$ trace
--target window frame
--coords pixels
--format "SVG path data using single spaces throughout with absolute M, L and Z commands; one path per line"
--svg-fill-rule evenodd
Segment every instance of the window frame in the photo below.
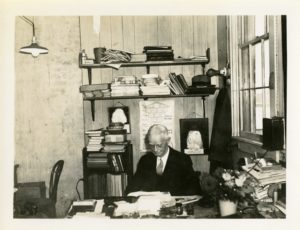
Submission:
M 279 116 L 284 117 L 284 89 L 282 47 L 281 16 L 268 16 L 264 34 L 260 36 L 255 36 L 253 30 L 252 34 L 246 31 L 246 26 L 254 26 L 254 22 L 255 16 L 229 16 L 228 20 L 229 36 L 229 40 L 231 71 L 231 94 L 232 116 L 232 136 L 248 139 L 260 144 L 262 141 L 262 135 L 253 132 L 252 128 L 250 133 L 242 130 L 242 112 L 241 110 L 243 101 L 240 96 L 241 82 L 242 70 L 241 66 L 242 62 L 242 48 L 251 45 L 255 44 L 266 38 L 269 40 L 269 55 L 270 85 L 269 83 L 270 91 L 270 117 Z M 245 40 L 245 36 L 250 39 Z

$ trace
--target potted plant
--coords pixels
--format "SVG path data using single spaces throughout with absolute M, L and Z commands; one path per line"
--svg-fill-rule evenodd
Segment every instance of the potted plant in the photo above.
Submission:
M 212 175 L 208 174 L 203 174 L 200 180 L 200 184 L 203 192 L 205 196 L 209 194 L 210 199 L 218 203 L 220 210 L 220 216 L 226 216 L 235 214 L 237 210 L 237 206 L 239 202 L 243 202 L 248 194 L 253 193 L 253 189 L 250 185 L 250 181 L 248 179 L 246 172 L 241 172 L 237 170 L 217 168 Z

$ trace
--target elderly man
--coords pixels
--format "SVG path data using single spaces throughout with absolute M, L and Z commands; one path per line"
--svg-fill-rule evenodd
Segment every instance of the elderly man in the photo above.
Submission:
M 134 191 L 167 191 L 171 193 L 171 195 L 192 195 L 199 194 L 200 189 L 197 177 L 194 171 L 193 172 L 192 162 L 189 156 L 175 150 L 168 146 L 168 143 L 170 139 L 167 128 L 162 125 L 155 124 L 149 128 L 146 138 L 146 143 L 152 152 L 142 156 L 138 164 L 136 172 L 131 182 L 128 186 L 126 192 L 127 194 Z

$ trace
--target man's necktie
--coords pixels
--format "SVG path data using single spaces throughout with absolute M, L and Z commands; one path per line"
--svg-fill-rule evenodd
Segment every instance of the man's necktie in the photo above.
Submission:
M 156 172 L 158 175 L 162 175 L 163 173 L 163 162 L 161 158 L 159 158 L 159 163 L 156 168 Z

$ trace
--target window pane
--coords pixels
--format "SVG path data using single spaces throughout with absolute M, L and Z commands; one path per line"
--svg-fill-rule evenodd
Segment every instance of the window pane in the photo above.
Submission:
M 269 48 L 269 40 L 265 40 L 264 43 L 264 69 L 265 67 L 264 72 L 264 86 L 269 86 L 270 67 L 269 65 L 270 65 Z
M 256 15 L 255 18 L 255 34 L 256 36 L 260 36 L 264 34 L 265 32 L 265 16 L 261 15 L 263 16 L 260 16 Z
M 255 95 L 256 96 L 255 99 L 255 129 L 257 133 L 262 130 L 262 122 L 264 110 L 263 105 L 263 90 L 261 89 L 257 89 Z
M 270 112 L 271 109 L 270 104 L 270 89 L 268 88 L 269 89 L 264 89 L 264 94 L 265 98 L 264 103 L 264 107 L 265 111 L 264 116 L 265 118 L 269 118 L 271 117 Z
M 243 98 L 242 103 L 242 128 L 243 126 L 242 130 L 245 131 L 250 132 L 251 130 L 251 118 L 250 95 L 250 91 L 248 90 L 243 90 L 245 91 L 241 91 L 242 97 Z
M 262 134 L 262 122 L 263 118 L 270 118 L 270 89 L 256 89 L 255 96 L 255 129 L 257 134 Z
M 242 88 L 249 88 L 249 73 L 250 75 L 249 68 L 249 48 L 243 48 L 242 51 L 242 66 L 241 64 L 242 70 L 242 82 L 241 84 Z
M 261 47 L 261 43 L 257 43 L 255 46 L 255 72 L 254 70 L 255 78 L 255 87 L 261 87 L 262 85 L 262 63 L 261 54 L 262 56 Z

